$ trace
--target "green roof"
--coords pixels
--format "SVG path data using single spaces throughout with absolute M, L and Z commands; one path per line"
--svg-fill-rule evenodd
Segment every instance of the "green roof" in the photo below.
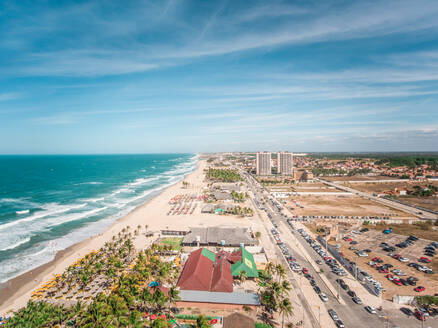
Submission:
M 201 252 L 201 254 L 205 257 L 206 257 L 212 261 L 213 262 L 215 262 L 215 253 L 212 252 L 207 249 L 203 248 Z
M 254 277 L 258 277 L 258 271 L 252 254 L 245 249 L 244 247 L 240 247 L 240 250 L 242 255 L 242 259 L 231 265 L 231 272 L 233 276 L 238 276 L 241 271 L 245 271 L 246 276 L 254 278 Z

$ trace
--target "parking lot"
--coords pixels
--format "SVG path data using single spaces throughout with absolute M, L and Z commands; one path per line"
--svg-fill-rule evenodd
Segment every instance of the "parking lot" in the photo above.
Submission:
M 357 263 L 359 267 L 373 276 L 376 280 L 380 281 L 386 290 L 382 296 L 386 299 L 392 299 L 392 295 L 432 295 L 438 292 L 438 278 L 437 273 L 426 273 L 420 268 L 427 268 L 432 269 L 430 264 L 419 262 L 420 257 L 432 258 L 429 256 L 424 256 L 424 248 L 431 242 L 420 239 L 416 241 L 404 248 L 397 247 L 396 245 L 404 242 L 408 237 L 394 234 L 385 234 L 380 231 L 372 230 L 360 234 L 352 233 L 339 243 L 341 246 L 340 251 L 345 255 L 343 256 Z M 404 282 L 413 276 L 413 280 L 417 280 L 415 285 Z M 416 291 L 413 289 L 420 286 L 426 287 L 424 291 Z M 378 257 L 378 261 L 372 260 Z M 413 266 L 419 267 L 418 269 Z

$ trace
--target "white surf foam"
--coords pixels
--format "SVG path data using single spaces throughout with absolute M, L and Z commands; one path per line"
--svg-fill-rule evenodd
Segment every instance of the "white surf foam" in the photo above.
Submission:
M 5 247 L 0 249 L 0 251 L 4 251 L 6 250 L 13 249 L 21 245 L 30 241 L 30 237 L 20 240 L 16 243 Z
M 48 227 L 52 227 L 60 225 L 68 222 L 80 220 L 84 218 L 92 216 L 108 208 L 108 207 L 104 206 L 106 207 L 98 208 L 88 211 L 79 213 L 71 214 L 59 219 L 58 217 L 55 222 L 51 223 L 53 224 L 48 225 Z
M 54 204 L 48 204 L 44 206 L 47 208 L 45 211 L 38 212 L 28 217 L 10 222 L 0 225 L 0 230 L 2 230 L 21 224 L 25 222 L 29 222 L 49 216 L 55 215 L 84 207 L 88 204 L 87 203 L 75 205 L 60 205 L 56 203 Z
M 91 202 L 93 203 L 97 202 L 102 201 L 106 198 L 104 197 L 99 197 L 101 198 L 96 198 L 84 199 L 83 201 L 87 202 Z
M 16 211 L 16 214 L 19 215 L 27 214 L 31 211 L 27 209 L 27 210 Z
M 73 184 L 76 185 L 99 185 L 103 184 L 103 182 L 97 181 L 93 181 L 89 182 L 85 182 Z

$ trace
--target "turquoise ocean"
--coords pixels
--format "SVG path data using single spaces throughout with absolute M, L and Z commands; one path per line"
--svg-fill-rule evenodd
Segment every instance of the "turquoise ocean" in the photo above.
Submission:
M 196 168 L 197 156 L 193 154 L 146 154 L 144 155 L 63 155 L 25 156 L 0 156 L 0 282 L 4 282 L 20 274 L 52 260 L 57 252 L 104 230 L 120 217 L 125 215 L 167 187 L 179 181 Z

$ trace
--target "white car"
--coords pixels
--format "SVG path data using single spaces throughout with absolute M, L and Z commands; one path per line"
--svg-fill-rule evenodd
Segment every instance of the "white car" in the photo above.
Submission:
M 325 295 L 327 294 L 321 293 L 319 295 L 321 299 L 323 302 L 327 302 L 328 301 L 328 297 Z
M 404 263 L 409 261 L 409 259 L 404 257 L 400 257 L 399 260 L 400 262 L 404 262 Z
M 376 314 L 376 310 L 371 306 L 365 306 L 365 309 L 371 314 Z

